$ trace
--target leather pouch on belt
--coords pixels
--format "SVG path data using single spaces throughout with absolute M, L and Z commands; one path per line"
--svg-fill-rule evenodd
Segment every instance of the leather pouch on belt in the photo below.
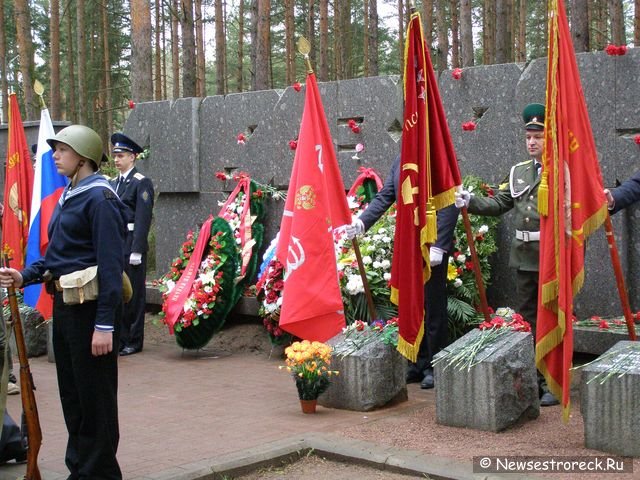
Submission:
M 97 300 L 98 294 L 98 287 L 97 266 L 92 266 L 85 269 L 76 271 L 59 277 L 59 282 L 63 295 L 63 302 L 68 305 L 72 305 L 81 304 L 87 301 Z

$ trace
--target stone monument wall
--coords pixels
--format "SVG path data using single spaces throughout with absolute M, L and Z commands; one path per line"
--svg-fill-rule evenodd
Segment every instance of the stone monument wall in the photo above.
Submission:
M 138 167 L 153 180 L 159 195 L 155 208 L 156 256 L 159 272 L 167 268 L 188 230 L 219 210 L 218 204 L 234 185 L 224 185 L 214 177 L 216 171 L 242 169 L 261 182 L 287 187 L 294 155 L 287 142 L 297 137 L 304 100 L 304 90 L 297 92 L 290 87 L 284 90 L 262 91 L 138 104 L 126 121 L 125 132 L 141 144 L 150 146 L 150 158 L 140 161 Z M 522 107 L 531 102 L 545 103 L 546 59 L 539 59 L 526 64 L 509 64 L 466 68 L 460 80 L 454 80 L 448 71 L 440 75 L 439 85 L 462 174 L 478 175 L 490 183 L 498 183 L 508 174 L 511 164 L 527 159 L 521 117 Z M 347 80 L 320 84 L 320 91 L 346 187 L 353 183 L 360 165 L 376 168 L 385 177 L 393 159 L 398 154 L 402 119 L 402 84 L 397 76 Z M 640 149 L 632 139 L 640 130 L 640 51 L 631 48 L 625 56 L 615 57 L 600 53 L 581 54 L 577 57 L 605 183 L 609 187 L 628 177 L 640 167 Z M 621 311 L 604 233 L 598 230 L 588 244 L 585 287 L 575 303 L 578 316 L 615 314 Z M 640 208 L 634 207 L 614 216 L 614 228 L 627 279 L 632 308 L 640 310 Z M 498 252 L 493 260 L 494 274 L 493 286 L 489 289 L 490 303 L 495 306 L 514 306 L 515 275 L 507 266 L 508 250 L 513 233 L 510 215 L 506 214 L 500 227 Z M 268 201 L 266 240 L 273 238 L 278 228 L 283 202 Z M 482 113 L 476 131 L 462 131 L 461 124 Z M 361 123 L 361 132 L 355 135 L 347 124 L 352 118 Z M 241 131 L 247 136 L 246 145 L 238 145 L 236 138 Z M 356 143 L 363 143 L 366 149 L 354 159 Z

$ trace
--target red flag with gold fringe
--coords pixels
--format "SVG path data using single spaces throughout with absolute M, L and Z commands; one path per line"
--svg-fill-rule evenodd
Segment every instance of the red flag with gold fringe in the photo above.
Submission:
M 459 171 L 430 58 L 424 44 L 420 15 L 415 12 L 408 23 L 405 49 L 404 86 L 404 114 L 398 199 L 391 282 L 391 299 L 398 307 L 399 332 L 398 352 L 415 363 L 424 331 L 424 284 L 430 277 L 429 244 L 435 242 L 437 233 L 436 210 L 452 204 L 454 200 L 455 187 L 461 184 Z
M 287 198 L 282 218 L 276 256 L 285 266 L 285 280 L 279 325 L 284 330 L 302 339 L 325 341 L 339 333 L 345 324 L 342 300 L 338 280 L 333 234 L 333 228 L 350 223 L 351 219 L 344 187 L 314 73 L 307 75 L 305 103 Z
M 16 95 L 10 93 L 9 100 L 9 120 L 4 197 L 4 211 L 2 219 L 2 251 L 9 254 L 12 259 L 12 266 L 17 269 L 24 268 L 27 241 L 29 232 L 29 216 L 31 209 L 31 203 L 33 183 L 33 168 L 28 144 L 26 138 Z
M 540 229 L 540 279 L 536 336 L 536 365 L 546 379 L 550 392 L 560 399 L 563 407 L 563 418 L 567 421 L 570 407 L 569 391 L 573 349 L 572 317 L 574 297 L 582 287 L 584 280 L 584 255 L 586 238 L 602 224 L 607 214 L 607 206 L 597 154 L 582 88 L 564 6 L 563 0 L 549 0 L 549 37 L 543 170 L 539 191 Z

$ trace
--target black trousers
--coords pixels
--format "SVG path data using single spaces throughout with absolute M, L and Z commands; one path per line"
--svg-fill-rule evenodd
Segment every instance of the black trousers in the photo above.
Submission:
M 516 311 L 522 315 L 526 321 L 530 323 L 532 331 L 532 335 L 535 343 L 536 333 L 537 314 L 538 304 L 538 294 L 539 272 L 529 271 L 517 270 L 516 275 L 516 290 L 519 304 L 518 305 Z
M 409 370 L 423 375 L 426 369 L 432 368 L 433 356 L 448 345 L 448 331 L 447 298 L 446 285 L 449 255 L 445 253 L 441 264 L 431 268 L 431 276 L 429 280 L 425 285 L 425 308 L 426 312 L 425 321 L 425 332 L 420 347 L 418 355 L 418 361 L 414 364 L 410 364 Z
M 92 301 L 79 305 L 64 305 L 61 292 L 56 292 L 54 299 L 53 322 L 53 344 L 56 362 L 57 377 L 63 413 L 69 436 L 66 451 L 65 462 L 71 473 L 68 479 L 79 480 L 122 480 L 122 474 L 116 458 L 119 436 L 117 397 L 118 375 L 117 363 L 118 357 L 118 326 L 114 334 L 114 350 L 106 355 L 94 357 L 91 352 L 91 347 L 97 303 Z M 116 311 L 116 326 L 120 320 L 122 313 L 122 304 L 113 307 Z
M 133 266 L 129 262 L 129 256 L 125 260 L 125 270 L 131 282 L 133 293 L 131 301 L 124 306 L 124 314 L 122 318 L 122 326 L 120 334 L 120 348 L 129 347 L 139 350 L 143 349 L 146 299 L 146 271 L 147 255 L 145 252 L 142 256 L 142 264 Z

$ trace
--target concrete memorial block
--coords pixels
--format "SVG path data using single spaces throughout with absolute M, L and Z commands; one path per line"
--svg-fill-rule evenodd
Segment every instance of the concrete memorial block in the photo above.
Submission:
M 605 330 L 592 327 L 586 327 L 574 326 L 573 333 L 573 352 L 588 353 L 596 355 L 600 355 L 604 353 L 620 341 L 627 340 L 629 337 L 627 330 Z
M 339 371 L 339 375 L 332 377 L 330 388 L 317 399 L 319 404 L 326 407 L 362 411 L 369 411 L 385 405 L 393 400 L 402 401 L 407 400 L 407 391 L 405 378 L 407 362 L 397 351 L 393 346 L 386 345 L 378 341 L 373 341 L 343 358 L 337 353 L 332 353 L 331 369 Z M 344 339 L 344 335 L 340 334 L 326 342 L 332 346 L 339 346 Z
M 436 361 L 448 352 L 455 352 L 469 344 L 481 334 L 480 330 L 474 329 L 435 356 L 436 404 L 436 420 L 439 424 L 497 432 L 509 427 L 522 418 L 533 419 L 539 417 L 539 406 L 538 389 L 533 340 L 530 333 L 510 331 L 500 336 L 477 355 L 473 367 L 460 369 L 447 364 L 447 360 Z
M 583 417 L 586 447 L 623 456 L 640 457 L 640 418 L 637 414 L 640 410 L 640 344 L 630 341 L 620 341 L 596 360 L 582 369 L 581 402 L 581 412 Z

